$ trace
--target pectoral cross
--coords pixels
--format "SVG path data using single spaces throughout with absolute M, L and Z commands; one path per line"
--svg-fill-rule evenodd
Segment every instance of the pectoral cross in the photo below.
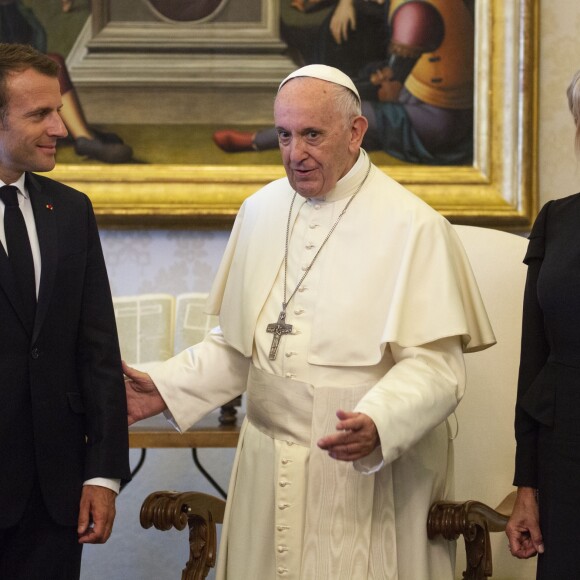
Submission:
M 286 312 L 283 309 L 280 313 L 278 321 L 275 323 L 268 324 L 267 329 L 267 333 L 273 333 L 273 339 L 269 355 L 269 359 L 272 360 L 276 359 L 280 339 L 283 335 L 291 333 L 293 326 L 285 323 Z

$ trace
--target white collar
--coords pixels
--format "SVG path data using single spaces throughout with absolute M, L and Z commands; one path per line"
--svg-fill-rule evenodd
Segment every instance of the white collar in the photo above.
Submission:
M 7 184 L 0 180 L 0 186 L 11 185 L 17 187 L 19 191 L 24 197 L 28 199 L 29 195 L 27 190 L 25 186 L 25 180 L 26 174 L 22 173 L 20 177 L 15 181 L 9 184 Z

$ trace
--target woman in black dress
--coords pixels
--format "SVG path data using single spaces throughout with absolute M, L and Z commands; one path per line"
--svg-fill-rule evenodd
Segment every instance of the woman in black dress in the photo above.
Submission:
M 515 421 L 515 430 L 517 445 L 514 483 L 518 488 L 516 503 L 506 529 L 511 553 L 520 559 L 538 555 L 537 578 L 543 580 L 570 580 L 580 578 L 580 558 L 578 552 L 578 540 L 580 536 L 580 193 L 565 198 L 548 202 L 541 210 L 533 226 L 525 259 L 528 271 L 524 300 L 522 343 Z M 580 71 L 577 71 L 568 89 L 569 106 L 576 125 L 576 150 L 580 153 Z

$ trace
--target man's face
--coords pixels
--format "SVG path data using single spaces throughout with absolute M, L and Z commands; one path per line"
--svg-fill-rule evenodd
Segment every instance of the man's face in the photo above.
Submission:
M 0 178 L 6 183 L 13 183 L 24 171 L 49 171 L 54 169 L 57 139 L 65 137 L 67 132 L 59 113 L 62 104 L 58 79 L 44 75 L 31 68 L 23 72 L 11 73 L 7 79 L 7 91 L 8 101 L 5 118 L 0 123 Z
M 303 197 L 316 197 L 326 195 L 351 168 L 357 160 L 360 144 L 366 128 L 366 119 L 360 116 L 349 122 L 336 107 L 334 97 L 336 88 L 330 83 L 305 76 L 290 80 L 282 87 L 275 101 L 274 115 L 284 167 L 291 185 Z

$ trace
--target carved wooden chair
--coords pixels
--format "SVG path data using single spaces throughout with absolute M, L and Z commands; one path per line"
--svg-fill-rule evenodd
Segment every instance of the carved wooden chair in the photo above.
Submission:
M 499 231 L 467 226 L 456 226 L 471 262 L 499 344 L 485 351 L 466 356 L 468 379 L 467 392 L 457 411 L 458 433 L 455 442 L 455 498 L 474 498 L 478 500 L 438 502 L 432 506 L 427 523 L 427 532 L 430 538 L 440 535 L 452 542 L 461 535 L 465 541 L 465 555 L 458 553 L 458 570 L 465 569 L 462 577 L 466 580 L 482 580 L 492 575 L 492 551 L 494 555 L 498 579 L 523 580 L 533 577 L 531 560 L 523 563 L 512 558 L 507 549 L 507 540 L 503 534 L 489 534 L 504 530 L 513 505 L 513 494 L 502 500 L 511 486 L 514 453 L 513 420 L 520 341 L 522 300 L 526 269 L 522 262 L 527 245 L 525 238 Z M 182 580 L 200 580 L 206 577 L 216 560 L 216 524 L 222 523 L 225 505 L 223 500 L 200 493 L 155 492 L 146 497 L 141 510 L 141 525 L 146 528 L 153 526 L 160 530 L 189 528 L 190 558 L 182 575 Z
M 490 535 L 491 532 L 503 532 L 512 510 L 515 494 L 511 485 L 513 474 L 515 448 L 513 422 L 520 348 L 522 303 L 526 269 L 522 262 L 527 246 L 527 240 L 523 237 L 495 230 L 466 226 L 456 226 L 471 263 L 498 342 L 495 346 L 483 352 L 470 354 L 465 357 L 467 369 L 467 391 L 456 412 L 458 433 L 454 442 L 455 460 L 455 501 L 436 502 L 428 514 L 427 531 L 430 539 L 439 535 L 451 541 L 463 536 L 465 552 L 458 550 L 457 577 L 467 580 L 480 580 L 491 577 L 499 579 L 522 580 L 535 577 L 533 561 L 518 561 L 509 554 L 507 539 L 503 533 Z
M 182 573 L 182 580 L 202 580 L 206 578 L 211 568 L 215 566 L 217 554 L 217 532 L 216 525 L 223 523 L 225 508 L 225 500 L 206 494 L 195 492 L 180 493 L 167 491 L 158 491 L 150 494 L 142 504 L 140 515 L 140 524 L 146 529 L 153 526 L 157 529 L 165 531 L 174 528 L 182 531 L 187 525 L 189 529 L 189 559 Z

